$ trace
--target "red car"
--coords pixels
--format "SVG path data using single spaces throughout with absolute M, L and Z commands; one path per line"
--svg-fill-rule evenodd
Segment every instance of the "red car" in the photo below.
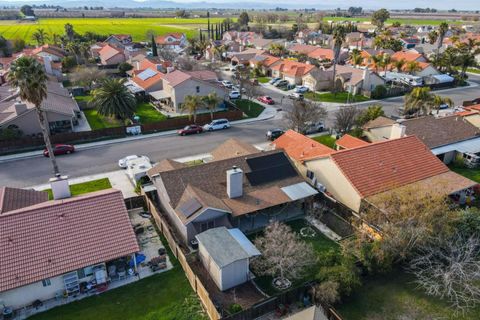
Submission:
M 274 104 L 274 100 L 271 97 L 267 96 L 261 96 L 257 98 L 258 101 L 259 99 L 259 101 L 269 105 L 273 105 Z
M 203 128 L 201 126 L 193 124 L 194 125 L 189 125 L 177 131 L 178 135 L 182 135 L 181 136 L 198 133 L 202 133 L 203 132 Z
M 75 149 L 73 145 L 61 144 L 57 144 L 53 146 L 54 155 L 56 156 L 58 155 L 69 154 L 75 152 Z M 45 148 L 43 152 L 43 154 L 45 157 L 49 157 L 49 153 L 47 149 Z

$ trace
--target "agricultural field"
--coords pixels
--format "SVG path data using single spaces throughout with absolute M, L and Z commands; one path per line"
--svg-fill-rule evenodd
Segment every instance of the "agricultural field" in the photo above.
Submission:
M 36 29 L 43 28 L 50 36 L 55 33 L 60 34 L 64 34 L 64 25 L 68 23 L 72 24 L 77 33 L 82 34 L 89 31 L 104 35 L 117 34 L 132 34 L 134 41 L 140 41 L 145 40 L 145 35 L 147 31 L 152 30 L 157 34 L 162 34 L 170 32 L 180 32 L 185 33 L 187 37 L 196 36 L 199 28 L 207 28 L 207 18 L 180 19 L 174 18 L 86 18 L 54 19 L 40 19 L 35 22 L 27 22 L 12 20 L 0 21 L 0 34 L 7 39 L 22 38 L 28 43 L 33 43 L 31 36 Z M 210 18 L 211 23 L 221 22 L 224 18 Z
M 431 25 L 435 26 L 440 24 L 446 20 L 449 24 L 460 24 L 465 23 L 461 20 L 452 20 L 430 19 L 426 19 L 404 18 L 392 18 L 386 21 L 386 25 L 389 25 L 395 22 L 399 22 L 403 25 Z M 360 22 L 358 23 L 365 22 L 370 22 L 372 18 L 368 17 L 354 17 L 350 18 L 340 17 L 325 17 L 324 20 L 327 21 L 347 21 Z

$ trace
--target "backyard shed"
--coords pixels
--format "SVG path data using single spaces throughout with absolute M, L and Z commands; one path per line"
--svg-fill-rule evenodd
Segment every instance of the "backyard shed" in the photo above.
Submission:
M 225 227 L 217 227 L 196 235 L 199 245 L 199 253 L 201 261 L 213 280 L 220 290 L 224 291 L 248 281 L 250 279 L 249 274 L 249 258 L 260 255 L 258 250 L 239 229 L 228 229 Z

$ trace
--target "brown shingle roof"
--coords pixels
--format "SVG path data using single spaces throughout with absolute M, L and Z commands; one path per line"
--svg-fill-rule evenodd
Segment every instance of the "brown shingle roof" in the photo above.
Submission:
M 480 130 L 462 117 L 458 116 L 449 116 L 436 118 L 432 116 L 427 116 L 419 118 L 406 120 L 401 123 L 406 127 L 406 135 L 415 135 L 426 144 L 429 148 L 433 148 L 477 137 L 480 135 Z
M 154 166 L 153 168 L 149 169 L 147 173 L 150 177 L 155 175 L 159 173 L 159 172 L 163 172 L 182 168 L 187 167 L 187 165 L 183 163 L 179 162 L 169 159 L 164 159 Z
M 211 153 L 212 156 L 215 161 L 227 159 L 242 156 L 248 155 L 260 152 L 258 149 L 253 146 L 238 139 L 234 138 L 230 138 L 213 150 Z
M 48 201 L 48 193 L 43 191 L 39 191 L 22 189 L 7 187 L 0 187 L 0 214 L 26 207 L 43 202 Z
M 390 126 L 397 122 L 394 121 L 394 120 L 387 117 L 381 116 L 380 116 L 375 119 L 368 122 L 363 126 L 364 129 L 377 128 L 379 127 Z
M 0 215 L 0 251 L 2 255 L 0 262 L 0 292 L 27 285 L 44 279 L 53 277 L 88 266 L 122 257 L 140 251 L 126 208 L 122 194 L 119 190 L 109 189 L 76 197 L 60 200 L 49 201 L 13 211 Z
M 337 165 L 352 185 L 362 197 L 366 197 L 395 188 L 409 184 L 437 175 L 444 173 L 449 171 L 448 167 L 442 162 L 415 136 L 411 136 L 403 138 L 374 143 L 361 147 L 339 151 L 330 155 L 331 158 Z

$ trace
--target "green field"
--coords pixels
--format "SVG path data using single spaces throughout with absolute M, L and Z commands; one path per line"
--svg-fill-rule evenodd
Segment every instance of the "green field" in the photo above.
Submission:
M 387 20 L 386 25 L 390 25 L 394 22 L 399 22 L 403 25 L 438 25 L 445 21 L 451 24 L 461 24 L 464 22 L 461 20 L 452 20 L 430 19 L 424 19 L 402 18 L 394 18 Z M 325 17 L 324 20 L 329 21 L 346 21 L 363 22 L 367 22 L 371 21 L 371 17 L 354 17 L 350 18 L 340 17 Z
M 188 36 L 197 36 L 199 27 L 206 28 L 207 22 L 206 18 L 183 19 L 169 18 L 73 18 L 71 19 L 40 19 L 35 22 L 23 22 L 15 20 L 0 21 L 0 34 L 7 39 L 21 38 L 32 44 L 33 42 L 31 36 L 36 29 L 43 28 L 50 36 L 55 33 L 58 34 L 64 34 L 64 25 L 68 23 L 72 24 L 77 33 L 82 34 L 89 31 L 104 35 L 117 34 L 131 34 L 135 41 L 140 41 L 145 40 L 147 31 L 152 30 L 158 34 L 162 34 L 170 32 L 180 32 L 184 33 Z M 210 18 L 211 23 L 221 22 L 224 18 Z

